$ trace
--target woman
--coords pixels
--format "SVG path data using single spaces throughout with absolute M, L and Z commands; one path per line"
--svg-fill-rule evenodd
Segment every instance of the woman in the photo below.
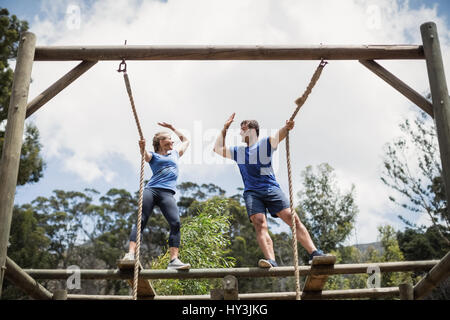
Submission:
M 141 236 L 155 205 L 159 206 L 170 227 L 169 243 L 170 259 L 167 269 L 189 269 L 191 265 L 182 262 L 178 259 L 178 255 L 180 242 L 180 222 L 179 213 L 174 196 L 176 189 L 176 182 L 178 175 L 178 159 L 184 154 L 190 143 L 187 138 L 170 124 L 164 122 L 157 125 L 170 129 L 178 136 L 182 143 L 176 148 L 173 147 L 174 143 L 169 132 L 160 132 L 156 133 L 153 139 L 153 145 L 155 152 L 148 153 L 145 149 L 146 141 L 144 140 L 139 141 L 140 149 L 145 158 L 145 161 L 149 163 L 153 173 L 152 177 L 145 187 L 143 193 L 143 201 L 141 231 Z M 137 225 L 132 230 L 130 237 L 129 251 L 124 258 L 126 260 L 135 260 Z

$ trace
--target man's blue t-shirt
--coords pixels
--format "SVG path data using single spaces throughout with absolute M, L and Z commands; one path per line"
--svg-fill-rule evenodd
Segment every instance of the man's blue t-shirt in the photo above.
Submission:
M 257 190 L 262 191 L 280 187 L 275 178 L 272 166 L 272 153 L 277 149 L 273 149 L 270 143 L 269 137 L 262 139 L 250 147 L 238 146 L 230 147 L 230 150 L 233 160 L 237 162 L 244 184 L 244 191 L 251 190 Z
M 179 153 L 175 150 L 171 150 L 169 154 L 165 155 L 161 155 L 155 152 L 151 152 L 152 154 L 152 158 L 149 163 L 153 174 L 151 178 L 147 184 L 145 188 L 162 188 L 171 190 L 176 193 L 176 183 L 178 176 L 178 167 Z

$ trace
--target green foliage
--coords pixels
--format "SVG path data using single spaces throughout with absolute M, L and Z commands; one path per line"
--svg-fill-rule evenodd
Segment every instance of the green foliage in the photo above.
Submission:
M 7 107 L 9 104 L 9 98 L 11 94 L 13 76 L 13 72 L 9 65 L 8 60 L 16 57 L 18 48 L 20 33 L 24 32 L 28 30 L 28 23 L 25 21 L 20 21 L 15 15 L 9 16 L 9 11 L 5 8 L 0 8 L 0 83 L 2 84 L 0 87 L 0 121 L 1 121 L 7 118 Z
M 391 262 L 404 261 L 404 256 L 399 246 L 395 231 L 392 226 L 387 225 L 378 227 L 379 238 L 382 248 L 382 252 L 377 251 L 374 247 L 369 247 L 366 252 L 362 253 L 355 247 L 342 247 L 337 250 L 332 252 L 337 258 L 337 263 L 372 263 Z M 356 275 L 338 275 L 330 276 L 325 288 L 327 290 L 338 290 L 364 288 L 367 287 L 368 274 L 358 274 Z M 418 281 L 411 272 L 394 272 L 392 273 L 382 273 L 381 280 L 381 287 L 396 287 L 402 283 L 412 283 Z
M 21 151 L 20 160 L 18 179 L 17 184 L 19 185 L 23 185 L 27 183 L 38 182 L 43 176 L 43 171 L 45 167 L 44 161 L 40 154 L 40 151 L 42 146 L 39 141 L 39 132 L 36 126 L 28 124 L 25 129 L 25 133 Z M 2 148 L 3 144 L 1 144 L 0 148 Z
M 446 243 L 450 245 L 449 235 L 450 218 L 445 193 L 445 188 L 442 177 L 442 170 L 436 131 L 434 122 L 424 112 L 411 123 L 407 118 L 400 126 L 403 135 L 385 146 L 384 169 L 381 179 L 385 184 L 396 191 L 396 196 L 388 197 L 391 201 L 413 214 L 415 219 L 420 215 L 426 215 L 432 223 L 435 229 Z M 401 215 L 399 217 L 409 228 L 424 231 L 426 227 L 417 225 Z
M 358 209 L 354 199 L 354 184 L 351 189 L 343 194 L 337 187 L 334 169 L 328 164 L 324 163 L 317 166 L 317 175 L 313 170 L 312 166 L 308 166 L 302 173 L 303 190 L 298 193 L 300 200 L 297 208 L 300 218 L 305 226 L 309 231 L 316 246 L 326 252 L 329 252 L 336 249 L 338 245 L 345 241 L 351 232 Z M 306 253 L 302 251 L 302 260 L 307 261 L 308 257 Z
M 406 260 L 412 261 L 423 260 L 441 259 L 450 249 L 448 244 L 441 236 L 434 226 L 431 226 L 425 231 L 407 228 L 402 232 L 397 232 L 397 236 L 400 248 L 404 255 Z
M 197 183 L 189 182 L 183 182 L 176 187 L 181 193 L 180 199 L 177 204 L 182 215 L 192 215 L 197 212 L 194 210 L 189 210 L 190 206 L 195 200 L 199 201 L 204 200 L 213 196 L 225 196 L 225 190 L 216 185 L 211 183 L 207 184 L 198 185 Z
M 49 248 L 51 243 L 51 239 L 45 235 L 45 229 L 40 226 L 35 216 L 31 205 L 15 206 L 14 208 L 10 236 L 10 245 L 8 248 L 8 256 L 22 268 L 37 268 L 46 269 L 55 268 L 57 264 L 57 257 L 49 252 Z M 6 282 L 2 292 L 2 299 L 18 299 L 23 297 L 23 292 L 14 286 Z
M 39 197 L 32 202 L 35 211 L 34 213 L 39 223 L 45 230 L 48 237 L 53 240 L 49 248 L 50 252 L 58 255 L 62 267 L 67 267 L 78 262 L 78 258 L 76 250 L 76 246 L 82 242 L 82 237 L 89 233 L 85 228 L 85 217 L 89 215 L 94 215 L 99 210 L 98 206 L 92 205 L 92 196 L 98 193 L 94 190 L 86 189 L 87 194 L 80 192 L 71 191 L 55 190 L 53 195 L 49 198 Z
M 385 226 L 381 226 L 378 228 L 380 240 L 384 251 L 380 258 L 378 260 L 380 261 L 370 261 L 374 262 L 404 261 L 404 256 L 399 246 L 394 228 L 391 226 L 387 225 Z M 402 272 L 400 273 L 383 273 L 382 278 L 382 287 L 395 287 L 403 283 L 412 283 L 411 272 Z
M 198 210 L 198 214 L 183 221 L 181 231 L 180 259 L 191 264 L 195 268 L 228 268 L 234 266 L 234 258 L 229 256 L 230 251 L 229 247 L 231 243 L 229 236 L 230 226 L 230 214 L 226 209 L 228 200 L 223 198 L 216 197 L 201 203 L 196 202 L 194 206 Z M 205 280 L 201 281 L 197 280 L 161 280 L 152 282 L 158 294 L 174 295 L 187 294 L 208 294 L 212 284 L 211 281 Z M 167 251 L 150 264 L 152 269 L 159 269 L 166 268 L 169 261 L 169 252 Z
M 324 290 L 339 290 L 361 288 L 365 288 L 367 280 L 367 275 L 361 274 L 357 274 L 353 275 L 336 275 L 330 276 L 327 282 L 324 287 Z M 348 247 L 341 247 L 336 250 L 329 252 L 336 256 L 336 264 L 364 263 L 364 256 L 356 247 L 350 246 Z

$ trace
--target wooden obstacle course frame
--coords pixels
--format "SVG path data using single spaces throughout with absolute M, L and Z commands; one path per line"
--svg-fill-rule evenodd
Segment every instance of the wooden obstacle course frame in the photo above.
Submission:
M 292 47 L 282 46 L 103 46 L 35 47 L 36 37 L 32 32 L 26 32 L 21 35 L 15 69 L 2 154 L 0 172 L 0 263 L 0 298 L 4 279 L 6 272 L 14 283 L 30 295 L 44 298 L 49 296 L 48 292 L 18 266 L 7 257 L 7 248 L 10 231 L 25 119 L 101 60 L 280 60 L 357 60 L 393 87 L 434 118 L 435 122 L 442 164 L 444 185 L 450 191 L 450 102 L 437 29 L 434 22 L 427 22 L 420 26 L 423 45 L 312 46 Z M 430 102 L 374 61 L 382 59 L 400 59 L 425 60 L 432 98 L 432 110 L 430 110 Z M 73 61 L 82 61 L 79 65 L 70 71 L 29 103 L 27 104 L 33 61 Z M 448 275 L 449 263 L 448 253 L 421 282 L 414 287 L 414 299 L 420 299 Z M 446 199 L 450 204 L 450 192 L 446 192 Z
M 139 280 L 158 279 L 200 279 L 223 278 L 225 283 L 226 278 L 236 279 L 235 285 L 212 290 L 211 295 L 167 296 L 156 295 L 151 300 L 220 300 L 225 299 L 224 290 L 231 289 L 227 298 L 233 297 L 240 300 L 253 300 L 270 299 L 295 300 L 296 292 L 252 293 L 238 293 L 238 278 L 268 277 L 294 277 L 294 267 L 277 267 L 267 269 L 261 268 L 233 268 L 211 269 L 170 270 L 164 269 L 152 270 L 144 269 L 139 274 Z M 382 272 L 428 272 L 422 281 L 433 279 L 426 287 L 428 291 L 435 284 L 448 277 L 450 260 L 450 252 L 440 260 L 352 264 L 341 264 L 330 266 L 325 269 L 311 266 L 300 266 L 300 274 L 304 276 L 314 275 L 359 274 L 366 274 L 369 268 L 377 267 Z M 28 269 L 22 270 L 14 264 L 14 268 L 7 268 L 7 278 L 29 295 L 33 294 L 35 290 L 42 291 L 40 296 L 35 296 L 36 299 L 51 299 L 51 293 L 41 286 L 37 284 L 36 280 L 64 280 L 72 275 L 66 270 L 43 269 L 45 270 Z M 389 298 L 411 299 L 411 295 L 405 294 L 405 286 L 401 285 L 400 287 L 320 291 L 302 291 L 302 298 L 311 299 L 324 299 Z M 130 281 L 133 277 L 132 273 L 118 270 L 82 270 L 78 271 L 82 280 L 115 280 L 120 279 Z M 126 300 L 132 300 L 131 296 L 86 295 L 68 294 L 66 299 L 73 300 L 105 300 L 109 299 Z M 428 293 L 420 289 L 423 285 L 420 281 L 412 290 Z M 15 279 L 26 279 L 25 286 L 22 281 L 15 281 Z M 8 265 L 13 263 L 8 257 Z M 422 298 L 416 295 L 415 299 Z

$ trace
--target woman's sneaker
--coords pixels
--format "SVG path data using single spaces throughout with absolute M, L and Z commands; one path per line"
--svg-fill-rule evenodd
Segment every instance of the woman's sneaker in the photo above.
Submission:
M 180 270 L 186 270 L 190 269 L 191 266 L 192 265 L 181 262 L 178 258 L 174 258 L 176 259 L 171 260 L 168 265 L 167 269 Z
M 258 262 L 258 267 L 263 268 L 279 267 L 278 266 L 276 262 L 276 261 L 269 259 L 260 259 Z
M 129 253 L 126 253 L 122 260 L 135 260 L 135 254 L 131 252 L 127 252 Z

